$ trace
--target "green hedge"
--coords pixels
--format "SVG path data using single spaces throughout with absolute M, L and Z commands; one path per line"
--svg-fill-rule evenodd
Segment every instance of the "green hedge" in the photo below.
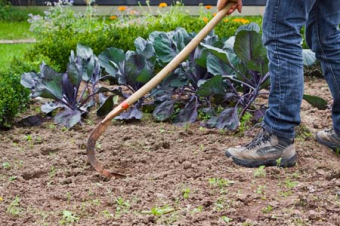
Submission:
M 17 114 L 22 111 L 26 108 L 29 102 L 29 95 L 30 91 L 22 86 L 20 83 L 21 73 L 20 74 L 9 72 L 0 72 L 0 129 L 7 129 L 11 127 L 13 119 Z
M 189 32 L 199 32 L 205 25 L 207 21 L 211 19 L 213 15 L 203 9 L 199 17 L 190 16 L 180 4 L 169 8 L 158 16 L 154 16 L 145 11 L 145 15 L 141 17 L 132 15 L 127 11 L 112 17 L 101 17 L 95 16 L 93 10 L 89 5 L 85 13 L 76 13 L 70 6 L 58 5 L 50 8 L 48 14 L 42 17 L 31 17 L 29 21 L 31 22 L 31 29 L 36 36 L 37 42 L 33 48 L 26 54 L 26 59 L 30 61 L 37 55 L 42 55 L 51 59 L 53 65 L 64 71 L 67 64 L 70 52 L 75 49 L 78 43 L 91 47 L 96 55 L 109 47 L 114 47 L 126 50 L 134 50 L 134 40 L 138 37 L 147 38 L 149 34 L 155 31 L 164 31 L 166 32 L 174 30 L 178 27 L 182 27 Z M 228 22 L 223 21 L 216 26 L 215 31 L 220 37 L 229 37 L 235 34 L 236 29 L 244 23 L 232 21 L 236 18 L 231 16 Z M 261 25 L 262 21 L 262 16 L 248 17 L 248 22 L 255 22 Z
M 38 41 L 35 45 L 26 55 L 26 59 L 31 60 L 38 54 L 46 56 L 51 59 L 53 65 L 58 67 L 62 70 L 65 70 L 71 50 L 75 50 L 77 43 L 90 46 L 97 55 L 109 47 L 114 47 L 122 49 L 126 51 L 135 49 L 134 42 L 137 37 L 147 38 L 149 34 L 155 31 L 163 31 L 167 32 L 175 29 L 178 27 L 182 27 L 189 32 L 199 32 L 206 24 L 203 20 L 197 17 L 188 16 L 184 17 L 185 23 L 181 23 L 182 20 L 169 23 L 164 23 L 160 20 L 157 20 L 152 23 L 149 23 L 147 26 L 138 24 L 131 24 L 128 26 L 118 26 L 114 24 L 103 26 L 99 25 L 98 28 L 90 31 L 86 30 L 80 32 L 76 29 L 58 29 L 53 32 L 38 35 Z M 221 22 L 214 30 L 219 37 L 229 37 L 235 34 L 236 29 L 243 23 L 229 21 L 231 22 Z M 258 17 L 256 22 L 261 25 L 261 17 Z
M 38 9 L 34 8 L 28 8 L 30 9 L 24 8 L 20 8 L 14 7 L 6 0 L 0 0 L 0 21 L 27 21 L 28 17 L 29 18 L 28 14 L 32 13 L 33 14 L 42 14 L 42 11 Z
M 39 66 L 43 60 L 45 62 L 49 65 L 51 61 L 46 56 L 36 55 L 31 63 L 23 58 L 14 58 L 9 66 L 6 71 L 0 71 L 0 129 L 9 129 L 12 125 L 14 117 L 19 113 L 25 111 L 29 103 L 30 99 L 30 90 L 27 89 L 20 84 L 21 76 L 23 73 L 31 71 L 39 71 Z M 59 70 L 60 68 L 54 67 L 55 70 Z

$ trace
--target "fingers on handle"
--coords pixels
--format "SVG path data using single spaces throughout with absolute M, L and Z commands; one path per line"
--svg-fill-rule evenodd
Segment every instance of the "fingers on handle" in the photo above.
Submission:
M 237 0 L 237 2 L 235 2 L 228 12 L 228 14 L 231 14 L 232 13 L 237 9 L 240 14 L 242 10 L 242 0 Z M 222 10 L 226 5 L 228 2 L 228 0 L 218 0 L 217 5 L 217 7 L 218 11 Z
M 227 4 L 227 0 L 218 0 L 217 5 L 217 7 L 218 11 L 222 10 L 226 5 Z
M 242 9 L 243 3 L 242 5 L 242 0 L 238 0 L 237 7 L 239 13 L 243 12 L 242 11 Z

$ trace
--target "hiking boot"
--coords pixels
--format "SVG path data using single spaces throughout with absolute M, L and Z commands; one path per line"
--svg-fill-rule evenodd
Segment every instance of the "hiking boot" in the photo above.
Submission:
M 318 142 L 332 149 L 333 151 L 338 152 L 339 152 L 340 148 L 340 135 L 336 134 L 334 130 L 335 129 L 326 129 L 328 130 L 321 131 L 316 134 L 316 138 Z
M 226 154 L 227 157 L 231 157 L 236 164 L 247 167 L 271 166 L 290 167 L 296 164 L 297 157 L 294 143 L 293 139 L 282 138 L 275 135 L 267 132 L 263 128 L 254 139 L 248 144 L 244 146 L 239 146 L 227 149 Z

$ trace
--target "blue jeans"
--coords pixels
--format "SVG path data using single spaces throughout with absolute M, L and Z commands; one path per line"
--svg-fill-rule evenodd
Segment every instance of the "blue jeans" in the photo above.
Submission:
M 266 9 L 263 20 L 263 43 L 267 49 L 269 61 L 269 70 L 271 82 L 271 87 L 268 104 L 269 106 L 264 118 L 263 125 L 264 129 L 278 136 L 289 138 L 295 138 L 294 128 L 300 124 L 300 110 L 303 94 L 304 79 L 303 74 L 302 46 L 301 45 L 302 39 L 300 31 L 303 26 L 306 26 L 306 41 L 309 46 L 316 54 L 317 59 L 320 61 L 323 72 L 332 94 L 334 100 L 332 110 L 332 114 L 333 126 L 336 133 L 340 135 L 340 32 L 339 28 L 340 18 L 340 0 L 267 0 Z

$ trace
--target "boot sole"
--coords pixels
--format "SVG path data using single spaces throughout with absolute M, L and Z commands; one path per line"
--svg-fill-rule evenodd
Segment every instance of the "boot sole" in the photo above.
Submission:
M 228 157 L 232 157 L 232 159 L 235 164 L 250 168 L 256 168 L 262 166 L 269 166 L 288 167 L 292 167 L 296 165 L 297 157 L 297 155 L 296 154 L 290 158 L 282 159 L 281 160 L 280 164 L 278 164 L 277 159 L 271 160 L 253 160 L 243 159 L 239 159 L 230 155 L 230 154 L 227 150 L 226 155 Z
M 325 141 L 322 139 L 317 135 L 316 134 L 316 138 L 317 142 L 325 146 L 326 146 L 331 149 L 335 152 L 338 153 L 340 151 L 340 147 L 337 146 L 330 142 Z

